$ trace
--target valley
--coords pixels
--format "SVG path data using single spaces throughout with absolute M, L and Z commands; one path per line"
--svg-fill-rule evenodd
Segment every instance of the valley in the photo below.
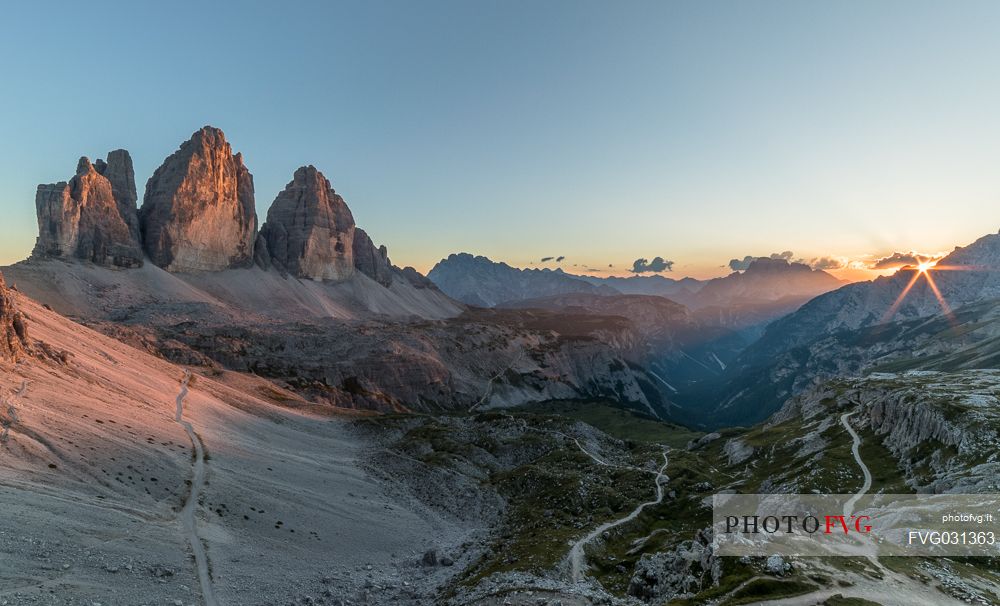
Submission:
M 651 604 L 992 604 L 1000 602 L 997 558 L 885 558 L 722 557 L 713 544 L 712 496 L 721 493 L 853 494 L 848 510 L 865 494 L 985 493 L 1000 490 L 1000 373 L 997 369 L 997 285 L 991 266 L 1000 256 L 1000 236 L 987 236 L 941 259 L 941 272 L 906 267 L 890 277 L 846 285 L 823 270 L 780 256 L 749 258 L 726 276 L 702 281 L 661 277 L 597 278 L 544 269 L 523 269 L 462 253 L 444 259 L 427 275 L 391 264 L 386 246 L 376 246 L 322 172 L 310 165 L 298 168 L 257 226 L 252 173 L 218 129 L 205 126 L 180 145 L 151 176 L 140 207 L 129 153 L 120 149 L 93 163 L 83 157 L 72 180 L 38 188 L 39 239 L 31 257 L 2 269 L 9 286 L 0 282 L 0 502 L 0 556 L 0 604 L 350 605 Z

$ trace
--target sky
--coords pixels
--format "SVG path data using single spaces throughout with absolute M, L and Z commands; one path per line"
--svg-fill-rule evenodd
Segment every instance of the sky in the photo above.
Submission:
M 730 260 L 792 251 L 792 260 L 831 259 L 841 277 L 865 279 L 876 259 L 900 252 L 942 253 L 1000 228 L 1000 2 L 644 2 L 429 0 L 421 2 L 188 2 L 16 3 L 4 8 L 0 37 L 0 265 L 27 257 L 37 234 L 33 202 L 36 185 L 71 178 L 79 156 L 104 157 L 109 150 L 126 147 L 134 158 L 140 195 L 151 172 L 196 129 L 208 123 L 223 129 L 254 175 L 260 217 L 300 165 L 313 164 L 323 171 L 376 242 L 387 244 L 393 262 L 426 271 L 449 253 L 470 252 L 524 267 L 556 267 L 554 256 L 567 271 L 626 275 L 637 258 L 674 261 L 662 275 L 708 277 L 727 274 Z

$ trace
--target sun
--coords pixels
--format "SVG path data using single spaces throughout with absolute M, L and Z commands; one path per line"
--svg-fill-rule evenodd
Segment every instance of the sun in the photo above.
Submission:
M 919 273 L 924 273 L 928 271 L 936 265 L 936 261 L 920 261 L 917 267 Z
M 937 267 L 938 259 L 923 260 L 918 257 L 918 263 L 912 276 L 895 301 L 890 307 L 883 318 L 883 322 L 892 318 L 898 310 L 908 294 L 918 281 L 922 277 L 939 303 L 945 315 L 951 319 L 951 311 L 940 290 L 930 270 L 955 269 L 965 269 L 961 267 Z M 901 269 L 912 270 L 913 266 L 909 265 Z

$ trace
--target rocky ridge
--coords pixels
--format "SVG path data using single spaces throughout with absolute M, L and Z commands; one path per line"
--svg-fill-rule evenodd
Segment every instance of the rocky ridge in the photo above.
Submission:
M 822 270 L 814 270 L 805 264 L 763 257 L 752 261 L 746 270 L 708 281 L 697 293 L 689 306 L 699 308 L 716 305 L 732 305 L 734 301 L 775 301 L 790 297 L 798 298 L 801 302 L 843 286 L 843 282 Z
M 1000 389 L 1000 370 L 967 370 L 958 372 L 910 371 L 899 373 L 875 373 L 863 378 L 834 380 L 820 384 L 791 399 L 771 420 L 772 425 L 797 420 L 814 423 L 825 417 L 832 418 L 846 410 L 857 408 L 856 425 L 866 429 L 893 456 L 911 491 L 936 493 L 969 493 L 994 492 L 999 488 L 1000 466 L 996 445 L 1000 439 L 1000 401 L 996 395 Z
M 383 245 L 376 247 L 370 237 L 363 229 L 355 227 L 353 239 L 353 262 L 356 269 L 384 286 L 389 286 L 392 281 L 393 274 L 398 273 L 414 285 L 420 288 L 436 288 L 433 283 L 410 267 L 404 268 L 396 273 L 388 257 L 387 247 Z
M 595 285 L 559 270 L 539 269 L 519 269 L 502 262 L 495 262 L 483 256 L 476 256 L 466 253 L 453 254 L 437 263 L 428 274 L 428 278 L 448 295 L 466 304 L 487 307 L 524 300 L 569 293 L 609 294 L 621 294 L 607 285 Z
M 754 351 L 761 357 L 767 357 L 841 330 L 853 330 L 893 322 L 931 317 L 945 312 L 928 279 L 912 267 L 906 267 L 889 276 L 866 282 L 855 283 L 814 298 L 794 313 L 770 325 Z M 939 261 L 929 273 L 950 310 L 991 299 L 1000 298 L 1000 272 L 995 271 L 1000 264 L 1000 234 L 989 234 L 964 247 L 959 247 Z M 905 297 L 899 298 L 913 282 Z

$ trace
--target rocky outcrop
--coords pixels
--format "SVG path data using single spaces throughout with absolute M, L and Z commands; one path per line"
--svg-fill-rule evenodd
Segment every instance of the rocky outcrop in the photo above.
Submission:
M 354 267 L 360 272 L 385 286 L 389 286 L 392 282 L 393 268 L 389 259 L 386 246 L 376 247 L 366 232 L 356 227 L 353 242 Z M 424 287 L 424 285 L 413 284 L 419 287 Z
M 36 195 L 36 208 L 40 234 L 33 252 L 34 257 L 56 257 L 82 259 L 104 266 L 137 267 L 142 265 L 143 257 L 139 239 L 134 180 L 131 159 L 126 151 L 118 150 L 110 153 L 107 162 L 99 160 L 94 165 L 85 157 L 80 159 L 75 176 L 70 181 L 39 186 Z
M 277 197 L 268 212 L 267 220 L 261 229 L 261 237 L 266 242 L 271 264 L 296 277 L 317 280 L 342 281 L 355 273 L 354 252 L 355 225 L 353 217 L 343 198 L 335 192 L 330 183 L 313 165 L 296 169 L 293 179 Z
M 15 361 L 24 355 L 28 347 L 28 341 L 27 332 L 22 314 L 17 309 L 15 300 L 13 295 L 7 287 L 2 274 L 0 274 L 0 360 Z
M 796 432 L 803 436 L 839 425 L 841 414 L 852 412 L 851 422 L 854 427 L 870 432 L 864 441 L 876 440 L 892 456 L 887 461 L 876 461 L 884 470 L 888 461 L 897 466 L 909 486 L 919 492 L 945 492 L 966 493 L 995 492 L 1000 471 L 1000 461 L 995 460 L 996 445 L 1000 439 L 1000 414 L 998 410 L 1000 383 L 1000 371 L 993 369 L 977 369 L 957 372 L 911 371 L 900 373 L 872 373 L 864 377 L 835 379 L 815 386 L 790 399 L 769 422 L 770 426 L 801 424 L 803 429 Z
M 107 162 L 99 159 L 94 163 L 95 169 L 111 183 L 112 192 L 122 218 L 128 226 L 132 238 L 137 244 L 141 242 L 141 238 L 137 207 L 138 196 L 133 165 L 131 157 L 126 150 L 120 149 L 109 152 Z
M 139 217 L 145 251 L 155 264 L 171 272 L 214 271 L 250 266 L 253 262 L 257 222 L 255 210 L 253 180 L 239 153 L 234 155 L 221 130 L 207 126 L 198 131 L 162 164 L 148 181 Z
M 651 602 L 663 603 L 677 599 L 690 599 L 696 594 L 718 584 L 722 578 L 722 561 L 714 553 L 712 528 L 706 528 L 696 532 L 694 539 L 682 542 L 670 551 L 643 554 L 637 563 L 627 591 L 629 595 Z

